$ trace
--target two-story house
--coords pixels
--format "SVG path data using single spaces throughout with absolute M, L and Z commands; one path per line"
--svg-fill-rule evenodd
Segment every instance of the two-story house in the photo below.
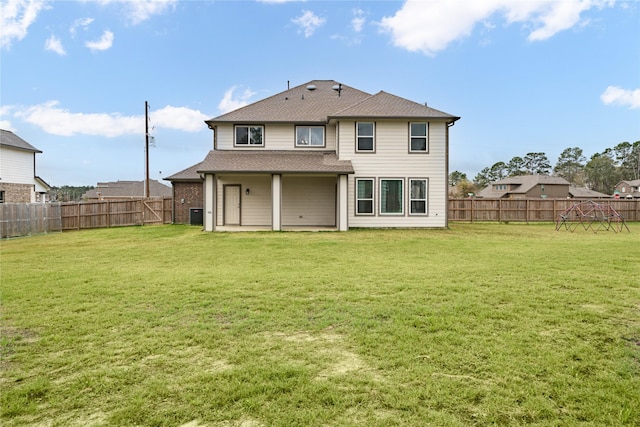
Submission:
M 627 199 L 640 198 L 640 178 L 635 180 L 624 180 L 618 183 L 615 188 L 615 193 L 618 198 L 623 198 Z
M 50 187 L 46 182 L 36 175 L 36 154 L 42 152 L 12 132 L 0 129 L 0 203 L 31 203 L 48 201 L 48 194 Z
M 382 91 L 373 95 L 331 80 L 315 80 L 206 121 L 213 134 L 213 148 L 202 162 L 165 179 L 173 182 L 175 211 L 185 215 L 185 200 L 192 204 L 202 196 L 204 231 L 210 231 L 249 226 L 274 230 L 293 229 L 297 227 L 323 227 L 345 231 L 352 227 L 399 227 L 440 228 L 447 227 L 449 128 L 460 118 Z

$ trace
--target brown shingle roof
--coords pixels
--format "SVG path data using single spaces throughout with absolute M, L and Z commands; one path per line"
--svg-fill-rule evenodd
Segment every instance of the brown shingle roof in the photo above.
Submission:
M 200 181 L 200 175 L 198 172 L 198 170 L 202 162 L 201 162 L 183 170 L 163 179 L 167 181 Z
M 42 153 L 42 152 L 12 132 L 7 130 L 0 129 L 0 145 L 11 147 L 18 149 L 35 152 L 36 153 Z
M 460 118 L 418 103 L 381 91 L 376 94 L 358 103 L 336 113 L 331 115 L 331 118 L 364 118 L 368 117 L 375 118 L 418 118 L 422 119 L 427 118 L 441 118 L 455 121 Z
M 237 123 L 325 123 L 329 115 L 333 114 L 365 99 L 371 96 L 370 94 L 336 82 L 332 80 L 315 80 L 308 83 L 303 84 L 212 119 L 205 122 L 211 126 L 218 122 L 223 123 L 231 122 Z M 332 89 L 340 87 L 340 91 Z
M 217 123 L 325 123 L 331 118 L 359 117 L 420 118 L 441 118 L 456 121 L 457 117 L 426 106 L 382 91 L 374 95 L 369 94 L 332 80 L 314 80 L 217 117 L 205 122 L 212 127 Z
M 251 173 L 345 173 L 349 174 L 354 173 L 353 167 L 350 161 L 342 161 L 338 160 L 335 152 L 319 151 L 295 151 L 273 150 L 211 150 L 203 162 L 198 165 L 197 172 L 202 173 L 238 172 Z

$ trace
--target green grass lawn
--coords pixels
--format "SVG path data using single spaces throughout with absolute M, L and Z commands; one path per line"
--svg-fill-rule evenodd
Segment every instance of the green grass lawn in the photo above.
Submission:
M 0 424 L 7 426 L 209 426 L 482 426 L 486 425 L 597 426 L 640 425 L 640 224 L 629 224 L 630 232 L 555 231 L 555 224 L 453 224 L 450 230 L 354 230 L 349 232 L 247 233 L 202 233 L 198 227 L 178 226 L 139 227 L 70 232 L 0 242 L 1 296 Z

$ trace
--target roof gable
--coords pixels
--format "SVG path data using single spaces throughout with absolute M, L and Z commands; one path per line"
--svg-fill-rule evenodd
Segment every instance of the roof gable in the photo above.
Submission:
M 368 117 L 383 118 L 435 118 L 456 121 L 457 117 L 415 102 L 381 91 L 374 95 L 369 94 L 332 80 L 314 80 L 298 86 L 217 117 L 206 121 L 211 127 L 217 123 L 326 123 L 332 118 Z
M 37 153 L 42 153 L 42 152 L 12 132 L 7 130 L 0 129 L 0 145 L 14 148 L 27 151 L 31 151 Z
M 269 123 L 325 123 L 328 116 L 338 111 L 342 110 L 371 96 L 370 94 L 336 82 L 332 80 L 314 80 L 287 90 L 212 119 L 205 122 L 211 126 L 217 123 Z
M 358 117 L 393 118 L 440 118 L 454 120 L 454 121 L 460 118 L 398 96 L 381 91 L 376 94 L 363 100 L 362 101 L 336 113 L 330 116 L 335 118 Z

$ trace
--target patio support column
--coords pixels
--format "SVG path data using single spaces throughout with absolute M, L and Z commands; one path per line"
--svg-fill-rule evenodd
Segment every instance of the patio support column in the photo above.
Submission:
M 338 231 L 348 231 L 348 179 L 347 175 L 338 175 L 338 216 L 337 214 L 338 222 Z
M 281 174 L 273 174 L 272 177 L 272 231 L 281 231 L 282 227 L 281 220 L 281 203 L 282 195 Z
M 216 184 L 215 175 L 211 174 L 205 174 L 204 187 L 204 200 L 205 204 L 204 209 L 204 231 L 215 231 L 216 195 Z

